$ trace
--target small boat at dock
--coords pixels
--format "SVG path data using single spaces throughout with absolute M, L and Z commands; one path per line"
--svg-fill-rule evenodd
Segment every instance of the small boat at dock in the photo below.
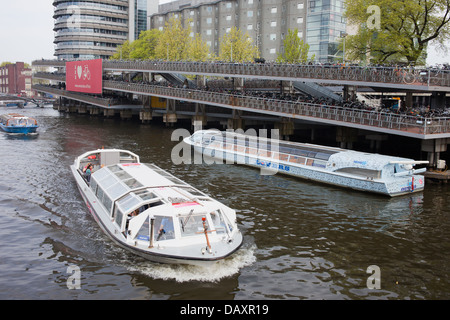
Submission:
M 183 140 L 187 144 L 193 146 L 194 150 L 207 156 L 231 163 L 243 164 L 262 169 L 268 174 L 280 173 L 341 187 L 367 192 L 376 193 L 393 197 L 411 193 L 423 191 L 425 184 L 425 177 L 419 174 L 425 172 L 426 168 L 413 169 L 415 165 L 428 163 L 428 161 L 416 161 L 412 159 L 375 154 L 324 146 L 286 141 L 251 136 L 233 132 L 223 132 L 216 130 L 200 130 Z
M 81 194 L 90 212 L 101 228 L 112 240 L 122 247 L 136 254 L 155 262 L 197 265 L 202 265 L 219 261 L 231 255 L 239 249 L 243 241 L 243 237 L 237 226 L 235 211 L 153 164 L 141 163 L 139 156 L 127 150 L 109 149 L 99 149 L 84 153 L 76 158 L 70 167 Z M 92 165 L 90 175 L 84 172 L 84 167 Z
M 38 125 L 36 119 L 30 117 L 15 113 L 9 113 L 7 114 L 0 115 L 0 127 L 5 131 L 9 133 L 28 134 L 37 132 Z

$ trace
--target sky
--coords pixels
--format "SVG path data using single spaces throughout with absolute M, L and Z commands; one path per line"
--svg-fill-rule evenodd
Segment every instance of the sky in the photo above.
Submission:
M 29 63 L 37 59 L 54 59 L 54 46 L 53 42 L 54 38 L 53 25 L 54 25 L 52 0 L 2 0 L 0 7 L 0 63 L 6 61 L 15 63 L 19 61 Z M 427 63 L 432 65 L 446 63 L 450 63 L 450 53 L 444 53 L 431 48 L 428 53 Z M 166 3 L 174 0 L 160 0 L 160 3 Z

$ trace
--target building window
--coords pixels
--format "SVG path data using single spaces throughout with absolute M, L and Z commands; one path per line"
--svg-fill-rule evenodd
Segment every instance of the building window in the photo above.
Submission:
M 297 5 L 297 9 L 303 9 L 304 8 L 304 4 L 302 3 L 298 3 Z
M 271 21 L 270 26 L 272 27 L 276 27 L 277 26 L 277 22 L 275 21 Z
M 299 24 L 303 23 L 303 17 L 298 17 L 297 20 L 298 25 Z
M 248 24 L 247 29 L 248 30 L 253 30 L 253 24 Z
M 253 17 L 253 11 L 248 11 L 247 14 L 248 17 Z
M 207 35 L 211 35 L 212 34 L 212 30 L 211 29 L 207 29 L 206 32 Z
M 195 15 L 195 11 L 193 10 L 191 10 L 190 13 L 191 16 L 194 16 Z
M 303 38 L 303 32 L 301 31 L 300 30 L 297 34 L 297 35 L 299 38 Z
M 226 33 L 230 33 L 231 32 L 231 28 L 229 27 L 226 28 Z
M 207 18 L 206 21 L 207 24 L 211 24 L 212 22 L 212 18 Z
M 232 4 L 233 3 L 230 2 L 226 3 L 226 8 L 232 8 Z
M 271 48 L 270 50 L 270 54 L 275 54 L 276 53 L 276 49 L 275 48 Z
M 274 41 L 275 39 L 276 41 L 276 34 L 270 34 L 270 40 Z
M 271 9 L 271 13 L 277 13 L 277 7 L 272 7 Z
M 227 15 L 226 18 L 227 21 L 231 21 L 231 15 Z

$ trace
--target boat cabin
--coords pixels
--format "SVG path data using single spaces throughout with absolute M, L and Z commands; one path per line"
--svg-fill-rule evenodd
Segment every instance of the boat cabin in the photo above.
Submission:
M 208 196 L 153 164 L 142 164 L 132 155 L 105 155 L 100 152 L 100 154 L 93 154 L 95 158 L 86 159 L 80 162 L 79 169 L 87 161 L 95 163 L 98 169 L 92 174 L 89 187 L 102 205 L 110 220 L 115 224 L 115 228 L 121 233 L 127 242 L 133 242 L 150 247 L 163 242 L 170 245 L 170 240 L 197 238 L 201 237 L 204 242 L 206 232 L 209 237 L 225 236 L 229 235 L 233 229 L 233 224 L 223 210 L 231 210 Z M 235 220 L 235 211 L 233 215 Z
M 18 127 L 23 126 L 21 127 L 30 126 L 37 126 L 37 121 L 33 118 L 27 117 L 20 114 L 12 113 L 8 114 L 5 114 L 0 116 L 0 123 L 5 126 L 16 127 Z

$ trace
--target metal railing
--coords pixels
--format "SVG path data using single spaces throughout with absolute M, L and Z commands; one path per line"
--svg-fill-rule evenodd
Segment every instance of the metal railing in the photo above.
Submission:
M 428 118 L 376 111 L 363 110 L 320 104 L 314 104 L 297 101 L 289 101 L 263 98 L 254 96 L 236 95 L 225 93 L 151 85 L 128 82 L 103 80 L 104 89 L 121 91 L 144 95 L 150 95 L 179 100 L 196 102 L 230 108 L 237 108 L 253 112 L 260 112 L 292 118 L 299 117 L 305 117 L 311 120 L 340 124 L 344 126 L 350 124 L 375 128 L 381 128 L 401 132 L 421 135 L 450 133 L 450 118 L 444 117 Z M 113 99 L 106 99 L 59 89 L 50 86 L 40 85 L 33 85 L 34 90 L 46 92 L 104 107 L 111 107 Z
M 214 62 L 179 62 L 152 60 L 103 60 L 103 68 L 107 70 L 119 70 L 164 73 L 175 73 L 231 76 L 244 77 L 273 78 L 290 80 L 303 79 L 310 79 L 318 82 L 322 81 L 347 82 L 366 82 L 375 83 L 381 86 L 391 84 L 421 86 L 425 89 L 431 86 L 444 87 L 450 87 L 450 71 L 437 69 L 422 69 L 391 67 L 374 67 L 331 65 L 309 65 L 289 64 L 267 63 L 263 64 L 257 63 L 236 63 Z M 50 60 L 35 60 L 32 65 L 64 67 L 66 61 Z
M 450 133 L 450 118 L 443 117 L 435 118 L 426 118 L 385 112 L 364 110 L 358 110 L 337 106 L 333 106 L 307 103 L 299 101 L 288 101 L 249 96 L 238 96 L 231 94 L 188 89 L 184 89 L 115 81 L 104 81 L 104 87 L 108 89 L 117 90 L 147 95 L 155 95 L 167 98 L 181 100 L 187 100 L 197 102 L 222 106 L 230 108 L 237 107 L 251 111 L 262 111 L 278 113 L 283 113 L 285 117 L 301 116 L 319 119 L 339 122 L 344 125 L 350 123 L 363 126 L 382 128 L 398 131 L 408 132 L 421 135 L 441 133 Z

